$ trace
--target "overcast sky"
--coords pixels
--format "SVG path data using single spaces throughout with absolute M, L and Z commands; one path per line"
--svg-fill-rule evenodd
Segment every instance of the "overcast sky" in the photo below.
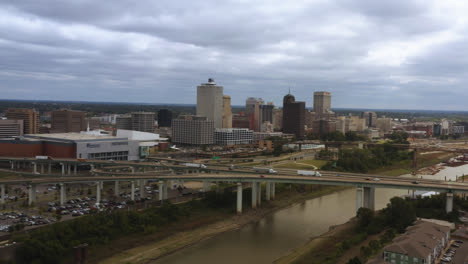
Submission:
M 257 1 L 185 0 L 122 0 L 116 1 L 80 0 L 2 0 L 0 4 L 0 99 L 73 100 L 160 103 L 196 103 L 196 86 L 212 76 L 219 85 L 224 86 L 224 93 L 231 95 L 233 104 L 244 104 L 247 96 L 256 96 L 279 105 L 290 87 L 297 100 L 305 101 L 308 107 L 312 106 L 313 92 L 325 90 L 332 92 L 332 107 L 459 110 L 468 110 L 468 2 L 460 0 L 390 0 L 386 1 L 366 0 L 320 0 L 316 1 L 276 0 Z

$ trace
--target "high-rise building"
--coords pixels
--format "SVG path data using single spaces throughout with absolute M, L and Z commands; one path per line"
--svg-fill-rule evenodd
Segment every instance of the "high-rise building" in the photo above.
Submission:
M 158 113 L 158 126 L 161 127 L 170 127 L 172 122 L 172 111 L 171 111 L 167 109 L 160 109 Z
M 314 92 L 314 103 L 313 107 L 316 117 L 316 119 L 325 119 L 327 120 L 332 118 L 335 117 L 335 113 L 331 111 L 331 92 L 320 91 L 318 92 Z
M 210 120 L 203 116 L 195 116 L 187 115 L 185 116 L 181 116 L 177 118 L 172 120 L 172 142 L 177 144 L 198 145 L 210 145 L 214 143 L 214 121 Z
M 370 128 L 372 127 L 376 127 L 377 123 L 377 114 L 374 112 L 362 112 L 361 114 L 361 118 L 364 118 L 366 123 L 366 126 Z
M 85 121 L 85 112 L 65 109 L 61 109 L 63 110 L 52 111 L 51 116 L 52 122 L 50 132 L 53 133 L 65 133 L 85 131 L 87 129 Z
M 312 128 L 312 133 L 318 135 L 325 135 L 336 131 L 337 129 L 337 121 L 325 120 L 321 119 L 323 120 L 317 120 L 313 121 Z
M 24 132 L 23 124 L 23 120 L 0 120 L 0 138 L 14 137 L 19 136 L 23 136 L 23 130 Z
M 227 95 L 224 95 L 223 98 L 223 113 L 222 118 L 223 124 L 223 128 L 232 128 L 232 114 L 231 101 L 231 97 Z
M 266 105 L 260 105 L 260 116 L 261 122 L 262 124 L 267 121 L 271 123 L 273 123 L 273 112 L 274 106 L 272 102 L 270 102 Z
M 39 123 L 40 125 L 39 113 L 37 112 L 33 109 L 11 108 L 7 110 L 6 115 L 7 119 L 12 120 L 23 120 L 23 129 L 24 129 L 23 133 L 26 134 L 35 134 L 39 133 Z
M 210 78 L 207 83 L 202 84 L 197 87 L 197 111 L 196 109 L 197 116 L 205 116 L 209 120 L 214 121 L 215 128 L 222 128 L 223 124 L 222 120 L 223 110 L 223 86 L 217 86 L 213 79 Z
M 241 113 L 235 114 L 233 115 L 232 122 L 232 127 L 235 128 L 250 128 L 250 116 L 245 115 L 242 111 Z
M 377 118 L 375 123 L 375 127 L 384 132 L 389 132 L 392 128 L 392 120 L 391 118 L 387 118 L 381 117 L 383 118 Z
M 246 109 L 245 113 L 247 114 L 254 113 L 255 105 L 262 105 L 264 104 L 264 100 L 261 98 L 252 97 L 248 97 L 246 100 Z
M 278 107 L 275 107 L 273 110 L 273 123 L 272 121 L 274 131 L 282 131 L 283 123 L 283 110 Z
M 300 139 L 304 138 L 305 132 L 305 102 L 296 102 L 295 97 L 291 94 L 286 94 L 283 99 L 283 133 L 295 134 L 296 138 Z
M 130 116 L 118 116 L 120 117 L 116 117 L 116 127 L 117 129 L 132 130 L 132 117 Z
M 131 112 L 132 126 L 132 130 L 144 132 L 154 133 L 155 115 L 155 113 L 151 112 L 133 112 L 132 114 Z

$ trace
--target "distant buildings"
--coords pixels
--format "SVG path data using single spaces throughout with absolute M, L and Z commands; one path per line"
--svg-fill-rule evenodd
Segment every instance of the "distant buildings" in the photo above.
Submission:
M 128 116 L 121 116 L 116 118 L 116 128 L 119 129 L 132 130 L 132 118 L 129 114 Z
M 365 119 L 365 125 L 370 128 L 373 127 L 375 128 L 376 127 L 377 119 L 377 114 L 374 112 L 362 112 L 361 114 L 361 118 Z
M 160 109 L 158 113 L 158 127 L 170 127 L 172 122 L 172 111 L 171 111 L 167 109 Z
M 39 133 L 39 123 L 40 125 L 39 113 L 32 109 L 15 108 L 11 108 L 6 111 L 6 115 L 7 119 L 12 120 L 23 120 L 23 133 L 26 134 L 34 134 Z
M 197 87 L 197 103 L 196 116 L 205 116 L 209 120 L 213 121 L 215 128 L 223 128 L 223 118 L 222 120 L 223 112 L 223 86 L 217 86 L 213 79 L 210 78 L 207 83 L 202 84 Z
M 185 116 L 181 116 L 176 119 L 173 119 L 172 124 L 172 142 L 176 144 L 197 145 L 210 145 L 214 143 L 214 121 L 202 116 L 193 116 L 187 115 Z
M 333 118 L 335 115 L 335 113 L 331 111 L 331 93 L 323 91 L 318 91 L 320 92 L 314 92 L 314 103 L 313 107 L 316 119 L 325 119 L 327 120 Z
M 222 129 L 215 129 L 214 136 L 214 138 L 215 144 L 220 145 L 237 145 L 252 144 L 253 142 L 253 131 L 246 128 L 224 128 Z
M 235 114 L 233 115 L 232 126 L 234 128 L 245 128 L 250 129 L 251 121 L 250 115 L 246 115 L 245 113 L 241 112 L 242 113 Z
M 19 136 L 23 136 L 24 127 L 23 126 L 23 120 L 0 120 L 0 138 L 5 138 Z
M 305 102 L 296 102 L 293 95 L 288 93 L 288 94 L 284 96 L 283 101 L 283 132 L 286 133 L 293 134 L 299 139 L 304 138 L 305 134 Z
M 51 118 L 52 122 L 50 132 L 53 133 L 63 133 L 76 132 L 85 131 L 87 127 L 85 121 L 85 112 L 63 109 L 64 110 L 51 111 Z

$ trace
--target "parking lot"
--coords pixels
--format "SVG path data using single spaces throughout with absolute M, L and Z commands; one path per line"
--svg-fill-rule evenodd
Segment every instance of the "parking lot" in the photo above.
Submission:
M 468 240 L 463 240 L 455 238 L 454 239 L 455 241 L 459 241 L 454 243 L 455 245 L 459 245 L 459 247 L 453 246 L 453 243 L 451 249 L 456 250 L 454 255 L 452 256 L 450 261 L 446 261 L 442 260 L 439 262 L 444 264 L 448 263 L 459 264 L 464 264 L 465 259 L 468 257 Z

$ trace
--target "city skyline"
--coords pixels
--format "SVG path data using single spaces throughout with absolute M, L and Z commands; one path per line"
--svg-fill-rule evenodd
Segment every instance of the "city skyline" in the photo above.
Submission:
M 23 99 L 87 101 L 192 104 L 197 94 L 193 87 L 211 76 L 231 95 L 232 105 L 242 105 L 246 97 L 261 97 L 278 105 L 289 88 L 300 101 L 312 102 L 314 91 L 330 91 L 333 95 L 333 105 L 340 108 L 465 110 L 466 88 L 468 80 L 465 74 L 467 41 L 464 35 L 468 29 L 466 17 L 467 3 L 456 1 L 394 1 L 386 3 L 374 3 L 370 1 L 337 1 L 302 3 L 260 3 L 230 2 L 194 3 L 140 2 L 136 4 L 125 1 L 115 2 L 110 10 L 105 4 L 88 1 L 69 3 L 60 1 L 45 1 L 0 3 L 0 21 L 2 65 L 0 69 L 0 90 L 3 99 Z M 54 5 L 54 13 L 46 7 Z M 264 98 L 266 92 L 272 97 Z

